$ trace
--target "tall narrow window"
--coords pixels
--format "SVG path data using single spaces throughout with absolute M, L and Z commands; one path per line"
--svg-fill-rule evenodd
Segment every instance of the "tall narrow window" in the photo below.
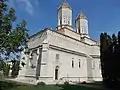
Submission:
M 82 26 L 81 31 L 81 33 L 84 33 L 84 30 Z
M 74 68 L 74 58 L 72 58 L 72 68 Z
M 79 58 L 79 69 L 81 67 L 81 63 Z
M 61 20 L 59 21 L 60 25 L 62 24 Z
M 72 68 L 74 68 L 74 61 L 72 59 Z
M 68 23 L 70 26 L 70 17 L 68 17 Z
M 64 25 L 66 22 L 65 17 L 64 19 Z
M 56 54 L 56 59 L 59 59 L 59 54 Z
M 96 61 L 92 60 L 92 69 L 96 68 L 95 67 L 95 62 Z
M 70 21 L 68 19 L 68 24 L 70 24 Z
M 59 54 L 56 54 L 56 62 L 59 62 Z

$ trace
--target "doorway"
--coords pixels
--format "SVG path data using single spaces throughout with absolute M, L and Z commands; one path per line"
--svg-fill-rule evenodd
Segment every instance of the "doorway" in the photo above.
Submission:
M 56 67 L 55 72 L 55 80 L 58 80 L 58 69 Z

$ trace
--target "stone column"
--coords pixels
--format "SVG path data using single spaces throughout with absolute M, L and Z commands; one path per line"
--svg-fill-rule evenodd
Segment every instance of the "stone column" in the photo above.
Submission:
M 37 56 L 38 54 L 36 64 L 37 65 L 36 70 L 36 79 L 39 79 L 41 66 L 41 61 L 42 51 L 42 47 L 41 47 L 37 49 Z
M 41 72 L 40 76 L 43 77 L 47 76 L 48 75 L 47 72 L 48 67 L 47 69 L 48 57 L 48 51 L 49 47 L 48 43 L 43 43 L 42 48 L 42 54 L 41 58 L 42 56 L 41 61 Z
M 93 73 L 92 66 L 92 62 L 93 58 L 91 56 L 87 55 L 86 59 L 87 57 L 87 71 L 88 81 L 93 81 Z

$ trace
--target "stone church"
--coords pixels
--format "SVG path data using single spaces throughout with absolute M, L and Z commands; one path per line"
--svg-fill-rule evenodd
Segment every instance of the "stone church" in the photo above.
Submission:
M 22 51 L 21 56 L 21 63 L 25 62 L 25 66 L 20 65 L 21 69 L 17 78 L 16 79 L 17 81 L 35 84 L 38 82 L 44 82 L 47 84 L 49 84 L 62 83 L 66 81 L 73 83 L 87 81 L 85 82 L 100 81 L 102 80 L 100 62 L 100 46 L 99 42 L 94 40 L 90 38 L 88 31 L 88 18 L 81 11 L 78 15 L 75 21 L 76 26 L 75 30 L 72 26 L 72 9 L 70 5 L 65 1 L 64 0 L 58 9 L 58 23 L 57 30 L 51 30 L 50 28 L 46 28 L 33 35 L 29 38 L 28 44 L 29 50 L 29 54 L 24 54 Z

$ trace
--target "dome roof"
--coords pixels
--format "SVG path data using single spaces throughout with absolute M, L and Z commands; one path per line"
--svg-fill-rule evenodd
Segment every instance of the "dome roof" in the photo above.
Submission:
M 58 9 L 64 8 L 68 8 L 72 10 L 72 9 L 68 3 L 64 0 L 63 2 Z

